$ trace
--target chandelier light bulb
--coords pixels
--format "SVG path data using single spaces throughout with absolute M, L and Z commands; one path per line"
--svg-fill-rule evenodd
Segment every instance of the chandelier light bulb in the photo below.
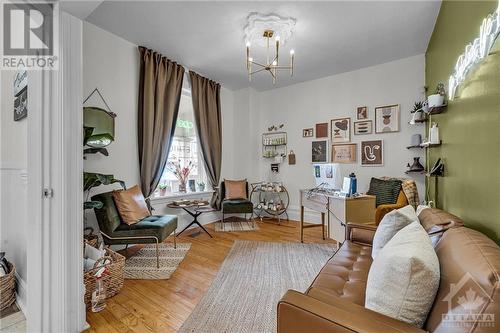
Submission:
M 250 56 L 248 60 L 251 62 L 253 61 L 253 58 L 251 57 Z
M 280 40 L 280 36 L 276 36 L 275 39 L 275 41 L 279 42 Z
M 277 64 L 276 60 L 275 62 L 274 60 L 272 63 L 273 66 L 276 66 Z
M 294 55 L 295 52 L 292 48 L 290 51 L 290 55 Z
M 251 44 L 249 40 L 248 42 L 247 40 L 246 45 L 247 48 L 251 46 Z

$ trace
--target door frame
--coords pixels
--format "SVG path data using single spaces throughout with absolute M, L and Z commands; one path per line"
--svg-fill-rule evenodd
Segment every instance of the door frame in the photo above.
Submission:
M 60 12 L 59 17 L 59 70 L 29 71 L 29 92 L 28 107 L 30 111 L 28 122 L 28 219 L 30 227 L 27 237 L 27 332 L 80 332 L 86 328 L 83 298 L 85 290 L 83 282 L 83 186 L 82 182 L 83 162 L 82 144 L 83 140 L 82 125 L 82 21 L 68 14 Z

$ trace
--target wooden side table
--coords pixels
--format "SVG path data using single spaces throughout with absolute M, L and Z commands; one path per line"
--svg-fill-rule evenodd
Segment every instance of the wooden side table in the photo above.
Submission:
M 300 239 L 303 243 L 303 238 L 304 228 L 321 227 L 323 239 L 325 239 L 325 222 L 329 239 L 333 239 L 342 244 L 345 239 L 345 226 L 347 222 L 366 223 L 368 224 L 375 223 L 375 196 L 367 195 L 361 195 L 357 197 L 351 197 L 347 198 L 323 193 L 310 195 L 308 190 L 300 190 L 301 221 L 300 222 Z M 304 225 L 304 209 L 306 208 L 313 210 L 321 214 L 321 224 Z

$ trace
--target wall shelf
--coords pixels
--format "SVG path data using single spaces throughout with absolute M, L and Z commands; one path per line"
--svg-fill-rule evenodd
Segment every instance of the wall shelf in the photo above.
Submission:
M 445 111 L 447 104 L 445 104 L 445 105 L 434 107 L 429 108 L 429 110 L 428 114 L 431 115 L 439 114 Z
M 414 120 L 414 123 L 408 122 L 410 125 L 422 124 L 428 122 L 428 118 L 422 118 L 424 119 Z
M 418 148 L 422 149 L 425 148 L 430 148 L 437 147 L 442 145 L 442 144 L 441 140 L 440 143 L 433 144 L 429 143 L 430 144 L 424 144 L 408 146 L 405 148 L 410 149 Z
M 287 132 L 268 132 L 262 134 L 262 157 L 268 159 L 274 158 L 281 155 L 283 157 L 287 155 Z
M 420 174 L 422 175 L 427 174 L 427 171 L 425 170 L 421 170 L 423 171 L 406 171 L 405 174 Z

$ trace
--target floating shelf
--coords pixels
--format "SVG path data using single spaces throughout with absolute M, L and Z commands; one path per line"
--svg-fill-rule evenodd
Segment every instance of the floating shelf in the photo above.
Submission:
M 437 143 L 421 144 L 420 147 L 423 148 L 428 148 L 437 147 L 442 145 L 442 143 L 441 139 L 439 143 Z
M 436 107 L 433 107 L 429 108 L 429 110 L 428 114 L 431 115 L 439 114 L 445 111 L 447 104 L 444 105 Z
M 409 149 L 418 148 L 424 149 L 422 148 L 428 148 L 437 147 L 443 144 L 442 143 L 440 140 L 440 143 L 432 144 L 426 144 L 416 145 L 408 146 L 405 148 Z
M 268 147 L 272 147 L 281 146 L 285 146 L 287 145 L 286 141 L 285 143 L 277 144 L 266 144 L 263 146 Z
M 426 177 L 443 177 L 443 175 L 431 175 L 430 173 L 426 173 Z
M 406 171 L 405 174 L 427 174 L 427 171 L 425 170 L 421 170 L 423 171 Z

